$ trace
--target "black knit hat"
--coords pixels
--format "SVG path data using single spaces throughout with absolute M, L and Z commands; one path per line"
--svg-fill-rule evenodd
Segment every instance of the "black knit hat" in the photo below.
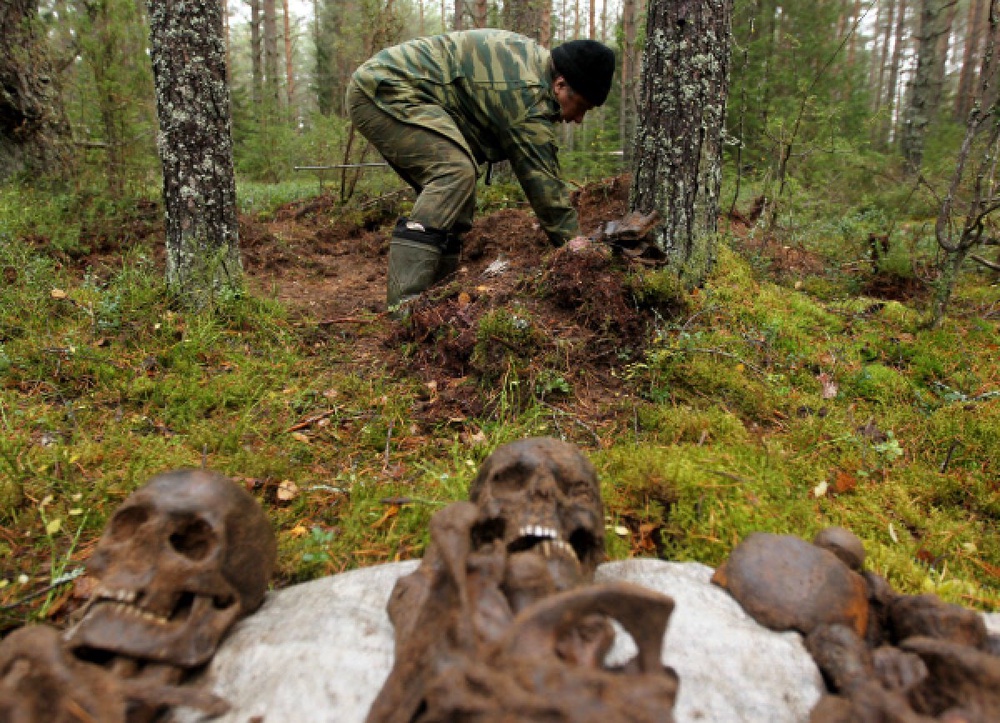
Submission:
M 594 106 L 602 106 L 610 90 L 615 67 L 615 56 L 613 50 L 597 41 L 586 39 L 580 39 L 563 43 L 552 50 L 551 56 L 557 72 L 563 76 L 572 89 L 581 94 Z

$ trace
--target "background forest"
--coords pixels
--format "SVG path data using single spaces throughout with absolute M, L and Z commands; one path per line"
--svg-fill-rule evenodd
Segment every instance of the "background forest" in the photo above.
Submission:
M 136 0 L 40 0 L 11 0 L 31 22 L 27 36 L 4 31 L 3 51 L 37 69 L 51 123 L 36 165 L 0 147 L 0 476 L 0 598 L 8 621 L 57 616 L 73 599 L 67 586 L 116 503 L 152 474 L 169 466 L 208 464 L 247 483 L 272 505 L 281 544 L 281 584 L 421 553 L 428 515 L 439 505 L 461 496 L 477 465 L 495 445 L 528 434 L 576 434 L 606 480 L 612 555 L 651 554 L 718 564 L 741 536 L 757 528 L 809 536 L 824 525 L 843 524 L 863 537 L 872 567 L 906 592 L 931 591 L 966 605 L 995 610 L 1000 600 L 1000 474 L 1000 371 L 997 360 L 1000 301 L 996 231 L 997 83 L 989 0 L 734 0 L 720 219 L 723 246 L 711 278 L 684 299 L 676 316 L 659 315 L 648 348 L 621 351 L 617 376 L 636 398 L 598 423 L 573 406 L 579 383 L 566 370 L 506 357 L 502 374 L 479 378 L 484 415 L 419 431 L 409 406 L 428 395 L 425 383 L 368 361 L 369 373 L 337 369 L 360 338 L 294 315 L 267 294 L 222 299 L 212 313 L 188 314 L 164 295 L 157 258 L 136 229 L 163 216 L 147 8 Z M 562 133 L 562 172 L 576 188 L 601 187 L 632 169 L 646 22 L 641 0 L 223 0 L 241 235 L 319 196 L 332 225 L 349 222 L 370 232 L 381 222 L 371 209 L 400 191 L 401 184 L 351 129 L 342 101 L 350 73 L 373 52 L 406 38 L 462 28 L 501 26 L 551 44 L 592 36 L 617 50 L 618 76 L 608 103 Z M 479 189 L 480 214 L 525 207 L 518 186 L 501 168 L 496 184 Z M 631 280 L 635 299 L 683 294 L 661 277 Z M 91 256 L 113 237 L 123 263 L 101 270 Z M 494 314 L 492 334 L 515 332 Z

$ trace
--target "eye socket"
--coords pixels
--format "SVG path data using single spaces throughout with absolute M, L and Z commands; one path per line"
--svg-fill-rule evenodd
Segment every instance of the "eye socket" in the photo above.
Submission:
M 119 510 L 114 516 L 110 524 L 110 535 L 113 540 L 120 541 L 124 539 L 135 535 L 138 529 L 149 520 L 150 514 L 146 507 L 134 506 Z
M 216 536 L 210 524 L 201 517 L 192 516 L 179 519 L 176 523 L 176 528 L 170 535 L 168 539 L 171 546 L 175 551 L 191 560 L 198 561 L 205 559 L 213 549 L 216 543 Z
M 496 471 L 490 476 L 489 481 L 491 489 L 495 492 L 514 492 L 522 490 L 525 486 L 533 471 L 530 467 L 522 463 L 517 463 Z

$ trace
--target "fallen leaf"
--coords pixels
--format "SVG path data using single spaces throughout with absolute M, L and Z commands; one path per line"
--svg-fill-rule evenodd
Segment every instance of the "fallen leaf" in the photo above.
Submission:
M 54 299 L 60 300 L 68 298 L 68 293 L 61 289 L 55 288 L 50 291 L 50 296 Z
M 890 537 L 894 543 L 898 543 L 899 541 L 897 534 L 892 523 L 889 523 L 888 528 L 888 532 Z
M 828 483 L 824 480 L 819 483 L 812 491 L 814 497 L 819 498 L 825 496 L 827 492 L 829 487 Z
M 817 377 L 821 384 L 821 395 L 823 399 L 832 399 L 836 397 L 838 392 L 838 385 L 833 380 L 831 376 L 828 373 L 822 372 Z
M 299 492 L 297 485 L 290 480 L 283 480 L 278 486 L 276 496 L 279 501 L 287 502 L 293 500 L 298 496 Z
M 832 485 L 833 492 L 840 494 L 852 491 L 857 485 L 857 479 L 852 475 L 843 471 L 838 471 Z
M 614 532 L 619 536 L 624 537 L 629 536 L 630 532 L 628 528 L 622 525 L 618 525 L 614 527 Z
M 62 522 L 60 518 L 56 518 L 46 523 L 46 533 L 50 535 L 56 534 L 60 530 L 62 526 Z
M 300 524 L 293 528 L 289 531 L 289 535 L 295 538 L 300 538 L 308 534 L 308 530 L 305 526 Z
M 458 305 L 462 308 L 468 306 L 471 302 L 471 297 L 468 293 L 463 291 L 459 294 L 458 299 Z
M 299 432 L 292 432 L 291 437 L 295 440 L 305 444 L 310 444 L 310 440 L 308 436 L 303 433 Z

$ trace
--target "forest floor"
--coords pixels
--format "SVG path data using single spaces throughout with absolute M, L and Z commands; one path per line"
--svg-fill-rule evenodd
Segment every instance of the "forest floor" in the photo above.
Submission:
M 178 310 L 162 287 L 164 248 L 162 212 L 155 202 L 130 208 L 126 216 L 82 222 L 75 249 L 63 253 L 52 238 L 66 224 L 25 223 L 1 254 L 0 363 L 0 397 L 0 629 L 38 618 L 60 621 L 88 595 L 88 575 L 50 590 L 51 582 L 88 559 L 116 505 L 151 475 L 164 469 L 204 465 L 231 475 L 262 501 L 280 544 L 276 586 L 422 553 L 432 511 L 464 495 L 477 466 L 495 445 L 524 436 L 555 435 L 577 444 L 598 468 L 604 490 L 609 558 L 646 555 L 719 564 L 743 536 L 757 530 L 810 536 L 831 523 L 850 527 L 864 542 L 873 568 L 905 592 L 938 592 L 948 600 L 990 609 L 998 604 L 1000 545 L 993 531 L 1000 512 L 994 441 L 1000 425 L 1000 378 L 994 355 L 1000 291 L 976 276 L 957 294 L 947 325 L 931 333 L 919 325 L 932 289 L 923 280 L 884 271 L 865 239 L 824 238 L 820 249 L 761 235 L 753 208 L 721 220 L 720 259 L 704 287 L 684 291 L 672 276 L 595 243 L 580 251 L 552 248 L 525 205 L 483 213 L 467 235 L 459 272 L 421 296 L 404 322 L 389 318 L 384 304 L 388 236 L 401 207 L 399 193 L 344 206 L 325 193 L 240 217 L 240 248 L 252 295 L 205 317 Z M 585 235 L 627 214 L 628 178 L 614 177 L 573 193 Z

